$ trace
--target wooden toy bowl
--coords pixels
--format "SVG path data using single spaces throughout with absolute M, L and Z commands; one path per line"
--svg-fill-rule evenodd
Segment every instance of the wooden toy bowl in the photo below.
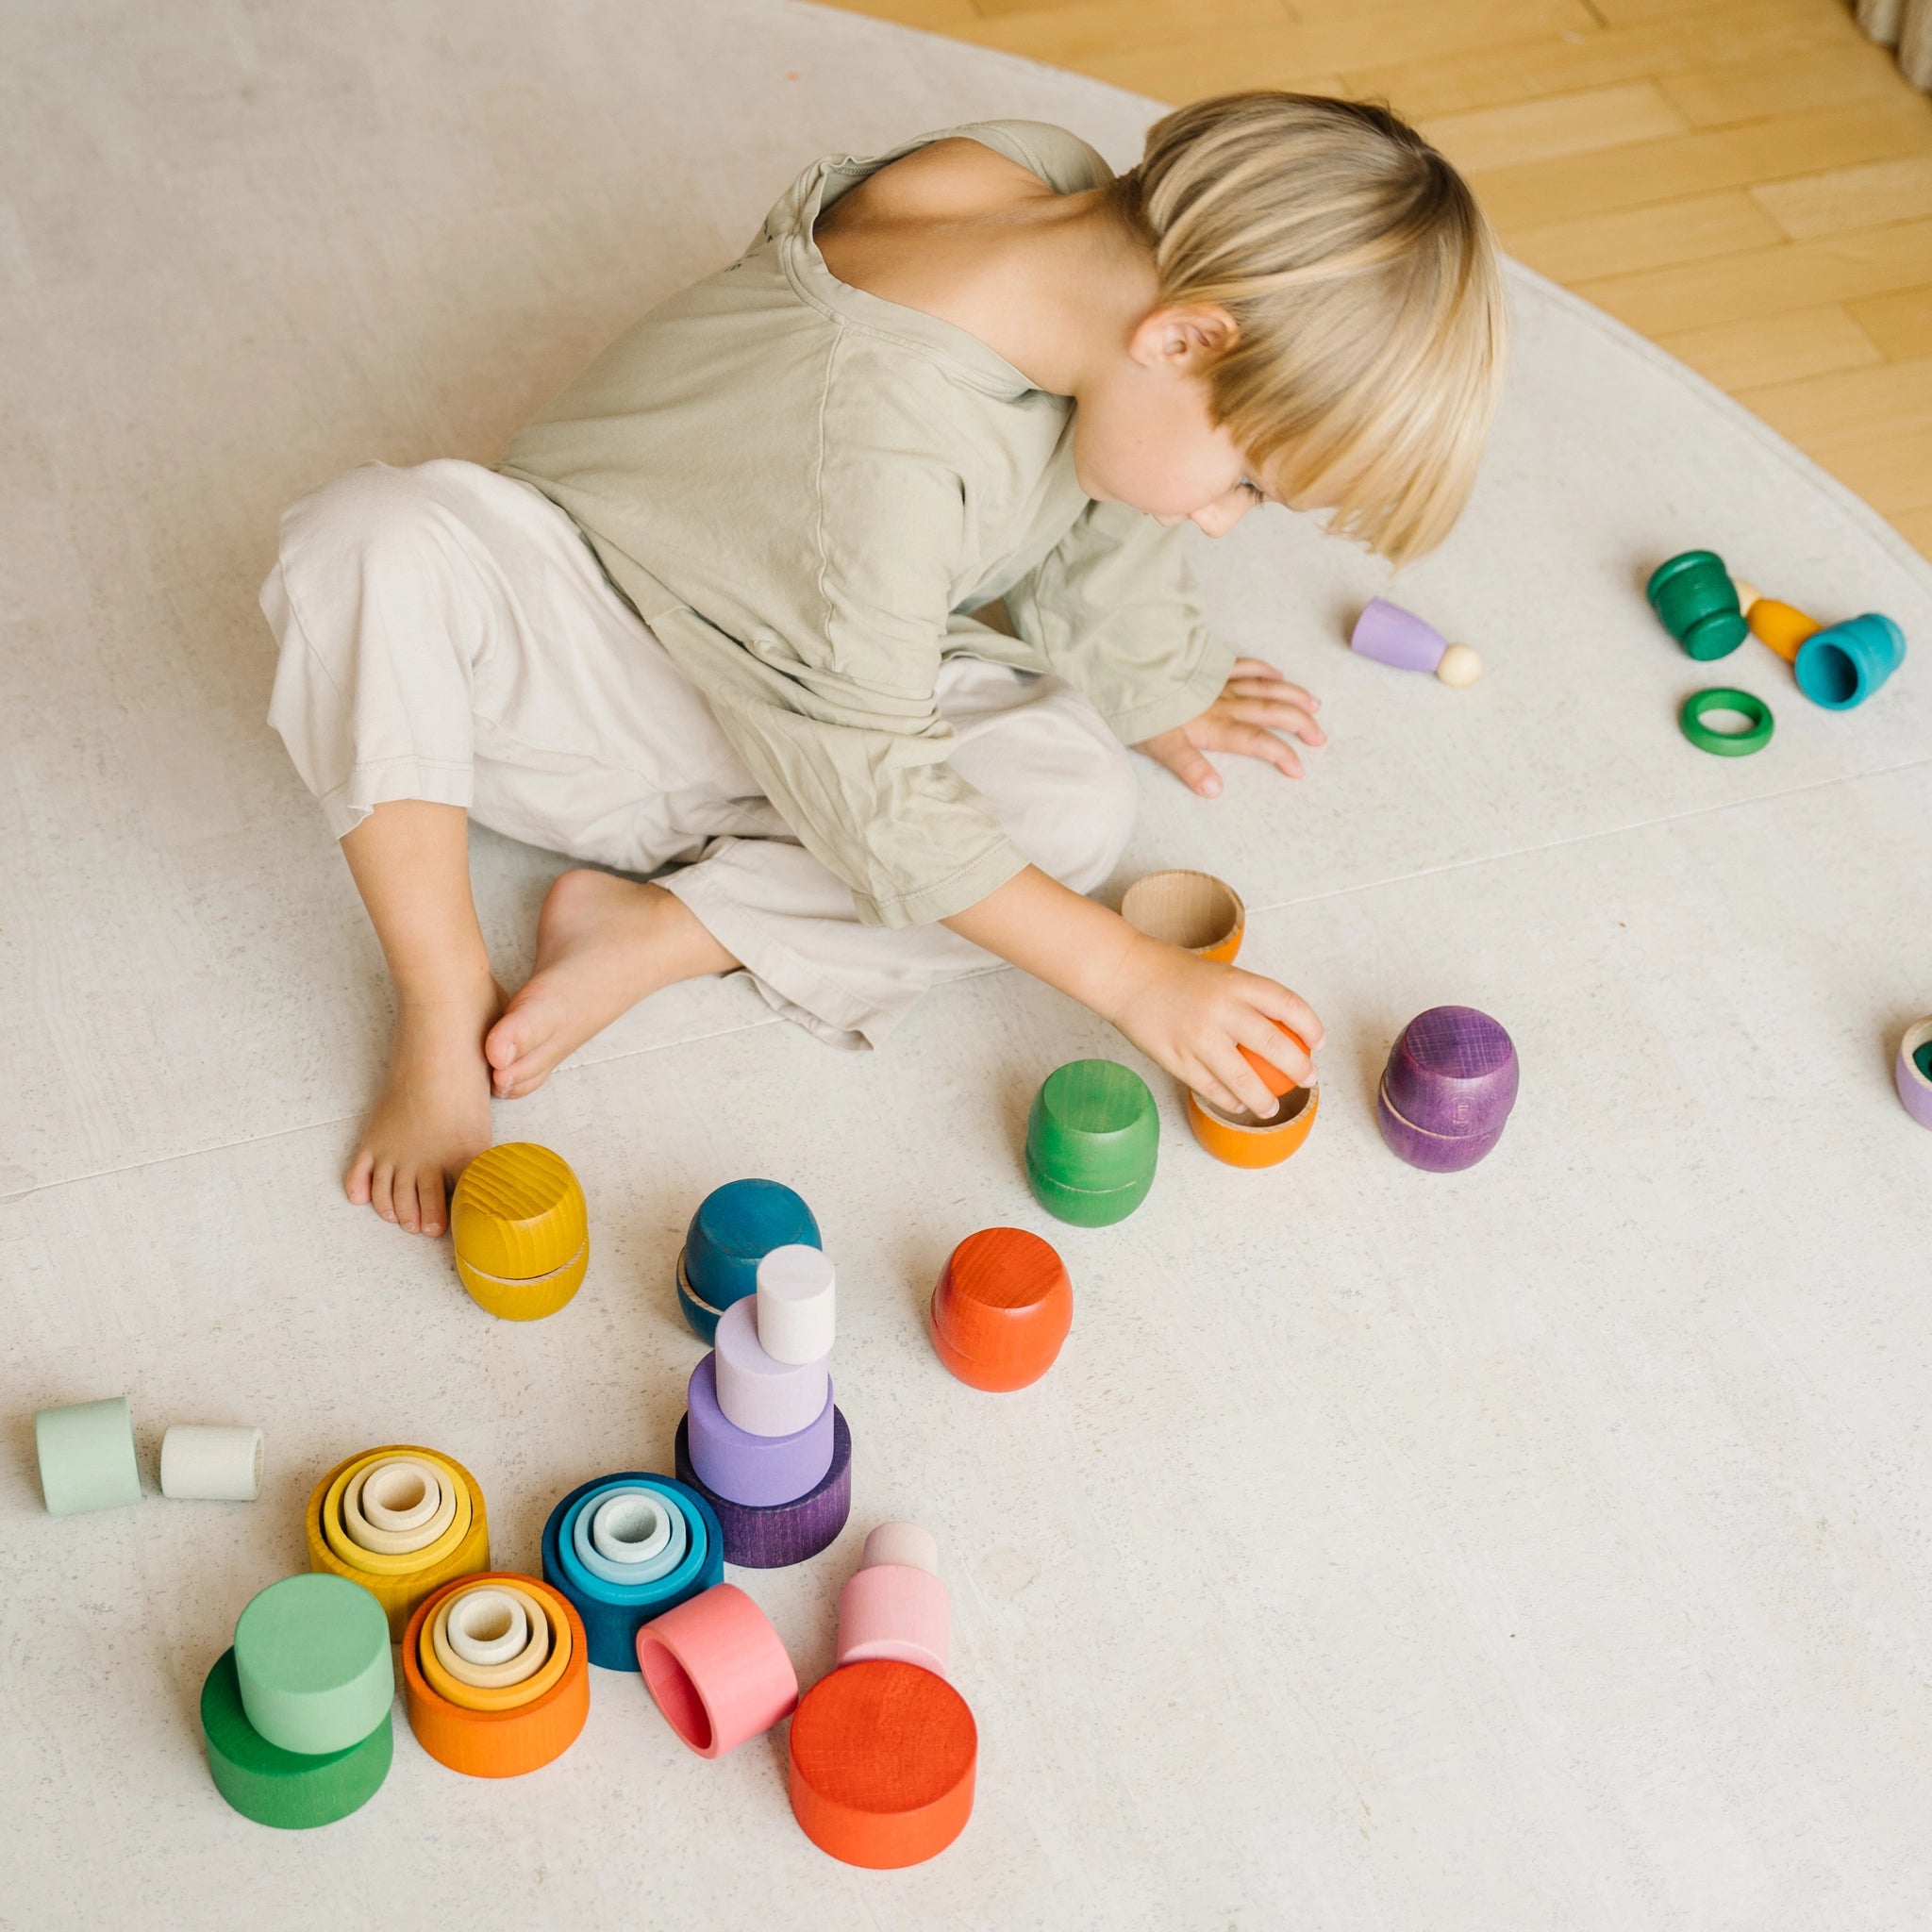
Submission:
M 1457 1172 L 1478 1163 L 1497 1145 L 1518 1093 L 1521 1074 L 1513 1041 L 1499 1023 L 1475 1008 L 1444 1006 L 1425 1011 L 1408 1024 L 1392 1046 L 1376 1098 L 1377 1124 L 1388 1146 L 1407 1164 L 1425 1172 Z
M 1274 1115 L 1260 1120 L 1244 1110 L 1231 1114 L 1190 1091 L 1186 1103 L 1189 1121 L 1199 1143 L 1214 1158 L 1232 1166 L 1257 1170 L 1282 1163 L 1306 1142 L 1319 1109 L 1319 1085 L 1293 1089 L 1282 1097 Z
M 1239 953 L 1244 933 L 1245 910 L 1240 895 L 1227 883 L 1199 871 L 1169 870 L 1146 874 L 1129 886 L 1120 905 L 1121 915 L 1132 927 L 1145 935 L 1223 963 L 1231 963 Z
M 1520 1080 L 1519 1061 L 1509 1035 L 1495 1020 L 1473 1008 L 1449 1006 L 1427 1009 L 1409 1023 L 1392 1045 L 1383 1081 L 1388 1105 L 1404 1121 L 1425 1134 L 1451 1139 L 1499 1133 L 1516 1100 Z
M 712 1338 L 704 1332 L 729 1305 L 756 1291 L 758 1267 L 766 1254 L 782 1245 L 823 1246 L 820 1231 L 809 1208 L 794 1191 L 779 1182 L 750 1176 L 725 1183 L 707 1196 L 693 1214 L 679 1259 L 680 1301 L 694 1330 L 708 1342 Z
M 414 1445 L 390 1445 L 346 1457 L 322 1477 L 311 1493 L 304 1517 L 309 1570 L 344 1576 L 375 1596 L 389 1618 L 391 1642 L 399 1642 L 418 1605 L 446 1582 L 488 1570 L 490 1563 L 488 1528 L 482 1491 L 470 1472 L 452 1458 Z M 448 1529 L 422 1549 L 387 1555 L 358 1547 L 344 1534 L 342 1494 L 357 1472 L 389 1458 L 421 1458 L 447 1475 L 455 1485 L 458 1506 Z
M 476 1777 L 510 1777 L 533 1771 L 561 1756 L 581 1733 L 590 1712 L 589 1644 L 583 1623 L 567 1598 L 540 1580 L 512 1573 L 490 1573 L 452 1580 L 417 1607 L 405 1632 L 401 1649 L 405 1707 L 412 1732 L 427 1754 L 453 1771 Z M 508 1583 L 541 1605 L 550 1623 L 550 1657 L 564 1658 L 559 1671 L 532 1696 L 493 1708 L 466 1707 L 441 1693 L 425 1675 L 424 1651 L 431 1623 L 443 1602 L 454 1594 L 489 1583 Z
M 930 1302 L 929 1325 L 935 1351 L 950 1373 L 970 1386 L 998 1393 L 1017 1390 L 1040 1379 L 1054 1363 L 1071 1329 L 1074 1293 L 1064 1261 L 1048 1242 L 1025 1230 L 1001 1227 L 978 1231 L 958 1244 L 943 1269 Z
M 1086 1059 L 1061 1066 L 1042 1083 L 1030 1110 L 1025 1149 L 1025 1173 L 1038 1201 L 1058 1218 L 1078 1226 L 1104 1226 L 1123 1219 L 1139 1207 L 1152 1186 L 1158 1155 L 1158 1114 L 1146 1082 L 1128 1068 L 1106 1059 Z
M 511 1142 L 488 1149 L 469 1164 L 458 1180 L 451 1204 L 451 1228 L 457 1271 L 468 1292 L 487 1311 L 508 1320 L 539 1320 L 560 1309 L 575 1293 L 585 1275 L 589 1252 L 587 1207 L 581 1186 L 570 1166 L 552 1151 L 533 1143 Z
M 1932 1016 L 1916 1022 L 1902 1037 L 1894 1067 L 1896 1091 L 1907 1113 L 1921 1125 L 1932 1130 Z
M 812 1687 L 798 1703 L 788 1739 L 790 1799 L 804 1833 L 823 1851 L 845 1863 L 874 1869 L 904 1868 L 936 1857 L 957 1839 L 972 1815 L 978 1734 L 965 1700 L 942 1676 L 902 1660 L 878 1658 L 841 1665 Z

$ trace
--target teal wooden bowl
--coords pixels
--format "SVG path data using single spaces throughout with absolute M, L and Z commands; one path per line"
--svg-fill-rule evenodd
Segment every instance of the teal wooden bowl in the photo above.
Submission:
M 1122 1220 L 1141 1205 L 1152 1186 L 1158 1155 L 1158 1115 L 1153 1096 L 1142 1078 L 1126 1067 L 1103 1059 L 1087 1059 L 1063 1065 L 1048 1077 L 1036 1095 L 1029 1117 L 1025 1155 L 1026 1174 L 1038 1201 L 1054 1216 L 1074 1225 L 1101 1226 Z

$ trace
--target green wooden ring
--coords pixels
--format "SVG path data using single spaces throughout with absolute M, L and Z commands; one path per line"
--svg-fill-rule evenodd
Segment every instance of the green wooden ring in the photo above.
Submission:
M 1774 720 L 1767 704 L 1751 694 L 1732 688 L 1710 688 L 1696 692 L 1685 701 L 1679 714 L 1680 728 L 1688 741 L 1701 750 L 1717 756 L 1742 757 L 1760 751 L 1772 739 Z M 1747 731 L 1733 733 L 1721 732 L 1702 723 L 1705 713 L 1713 710 L 1734 710 L 1754 721 Z
M 358 1809 L 384 1782 L 392 1758 L 392 1726 L 388 1708 L 373 1731 L 343 1751 L 318 1756 L 287 1752 L 262 1739 L 247 1721 L 232 1647 L 218 1658 L 204 1683 L 199 1709 L 210 1774 L 217 1790 L 234 1809 L 258 1824 L 283 1829 L 309 1828 L 330 1824 Z
M 271 1744 L 297 1755 L 325 1756 L 344 1752 L 365 1738 L 388 1714 L 395 1690 L 388 1621 L 383 1606 L 369 1591 L 341 1575 L 313 1573 L 286 1577 L 251 1598 L 237 1623 L 233 1650 L 240 1697 L 251 1726 Z

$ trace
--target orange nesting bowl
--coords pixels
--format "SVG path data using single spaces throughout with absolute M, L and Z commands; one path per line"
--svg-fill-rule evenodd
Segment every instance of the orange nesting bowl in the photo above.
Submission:
M 971 1386 L 994 1392 L 1016 1390 L 1038 1380 L 1052 1366 L 1071 1328 L 1074 1294 L 1064 1261 L 1048 1242 L 1028 1231 L 1004 1227 L 982 1230 L 962 1241 L 946 1263 L 931 1298 L 930 1327 L 936 1352 L 949 1372 Z
M 1121 916 L 1142 934 L 1223 963 L 1231 963 L 1239 952 L 1244 932 L 1245 909 L 1240 895 L 1225 882 L 1198 871 L 1172 870 L 1146 874 L 1128 888 L 1120 906 Z
M 1319 1087 L 1290 1090 L 1275 1113 L 1263 1121 L 1247 1112 L 1228 1113 L 1190 1091 L 1187 1096 L 1187 1115 L 1197 1141 L 1212 1156 L 1229 1165 L 1251 1169 L 1266 1168 L 1286 1160 L 1303 1145 L 1311 1130 L 1319 1107 Z
M 582 1732 L 590 1708 L 588 1639 L 578 1612 L 561 1594 L 538 1579 L 510 1573 L 491 1572 L 452 1580 L 418 1605 L 403 1636 L 401 1657 L 405 1707 L 411 1730 L 426 1753 L 450 1769 L 474 1777 L 508 1777 L 533 1772 L 562 1755 Z M 493 1582 L 511 1585 L 541 1605 L 552 1624 L 552 1658 L 561 1652 L 564 1666 L 534 1697 L 507 1708 L 480 1709 L 454 1703 L 435 1690 L 424 1669 L 422 1652 L 431 1621 L 447 1596 Z

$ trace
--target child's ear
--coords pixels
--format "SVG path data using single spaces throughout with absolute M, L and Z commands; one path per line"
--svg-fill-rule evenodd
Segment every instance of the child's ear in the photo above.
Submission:
M 1208 304 L 1165 308 L 1150 312 L 1137 327 L 1129 342 L 1129 355 L 1145 367 L 1167 367 L 1178 373 L 1197 374 L 1230 350 L 1239 339 L 1239 325 L 1229 311 L 1218 305 Z

